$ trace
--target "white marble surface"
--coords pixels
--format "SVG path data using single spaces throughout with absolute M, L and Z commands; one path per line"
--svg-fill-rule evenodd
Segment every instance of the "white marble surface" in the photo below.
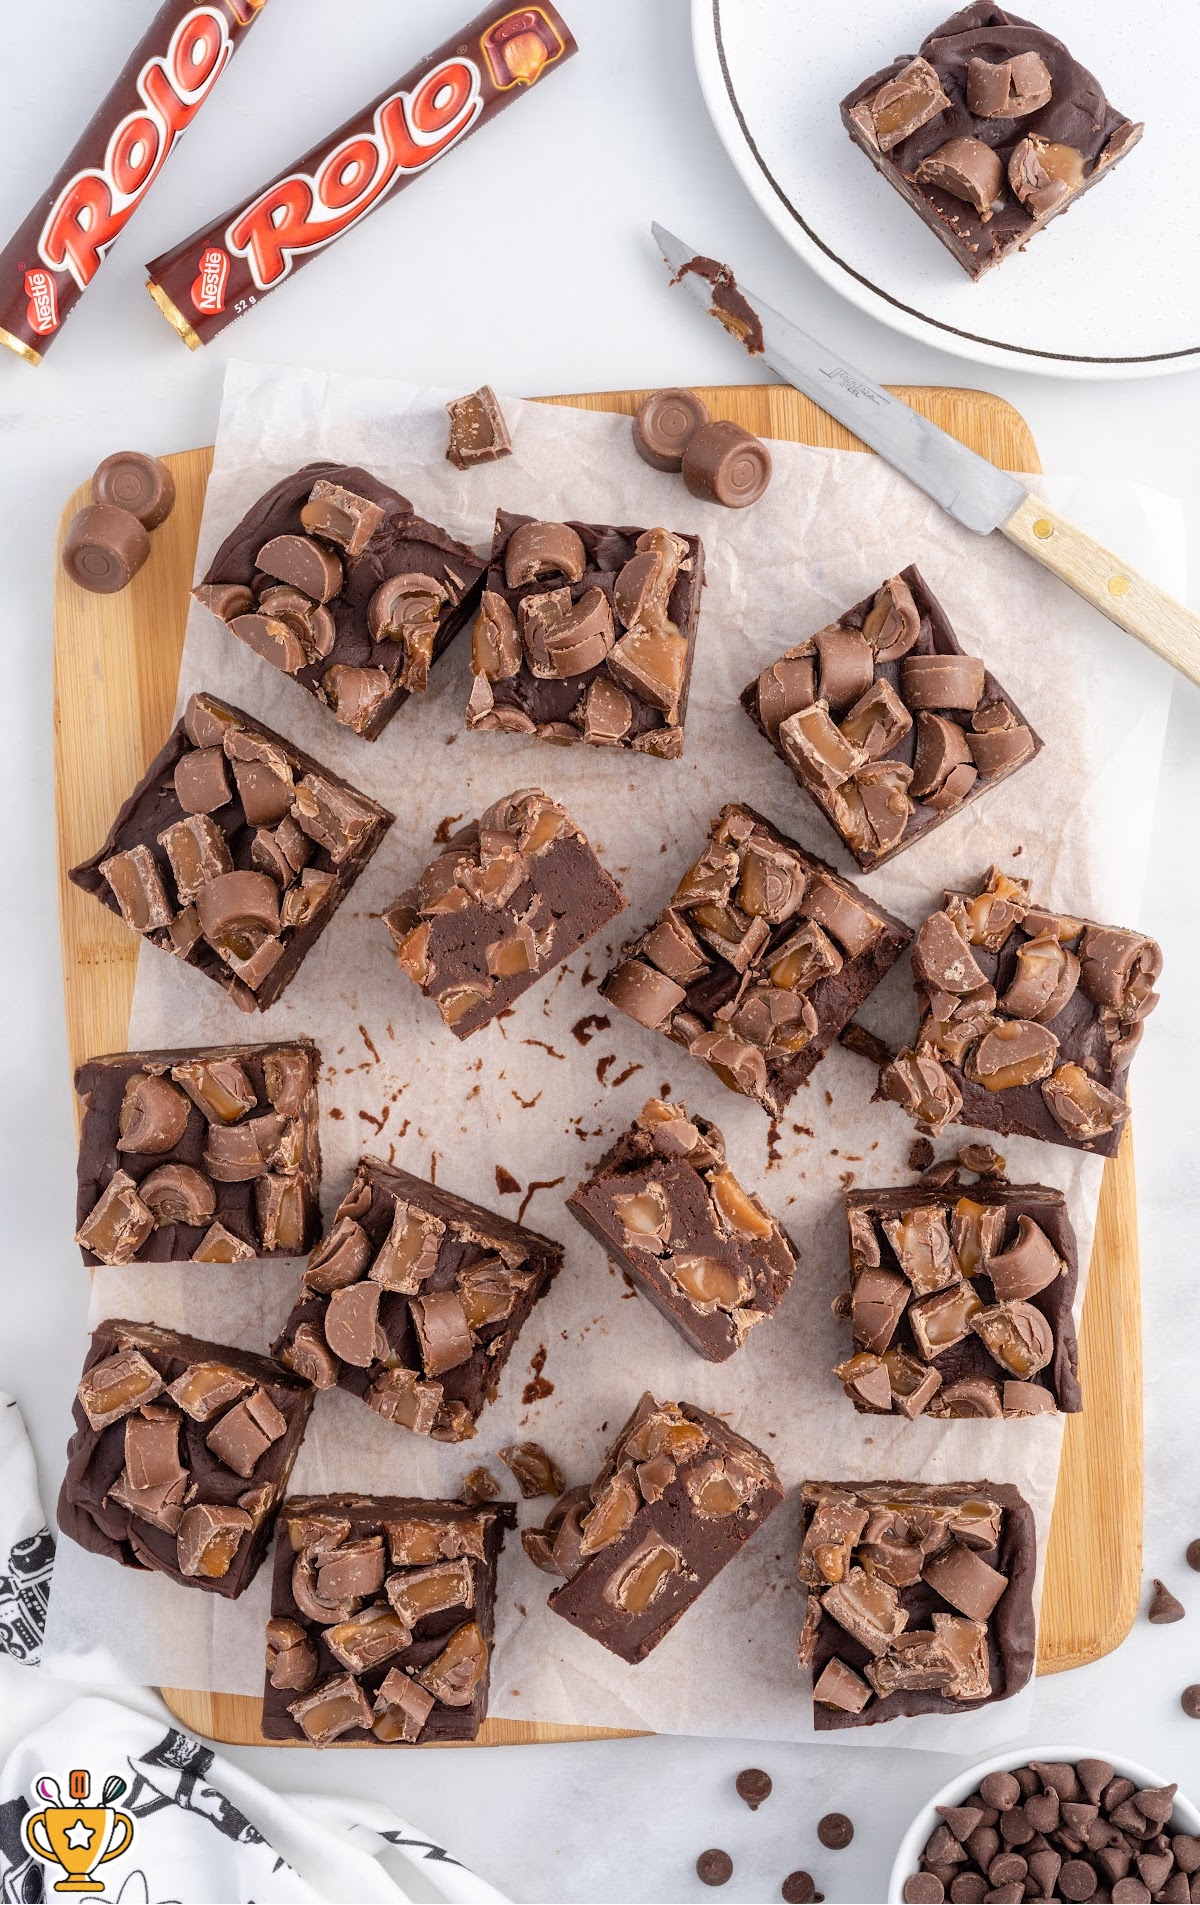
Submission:
M 285 161 L 461 21 L 465 0 L 343 0 L 332 37 L 327 0 L 277 0 L 41 372 L 0 362 L 0 606 L 6 667 L 0 797 L 8 839 L 0 965 L 4 1051 L 0 1135 L 4 1233 L 0 1383 L 23 1399 L 48 1500 L 56 1491 L 83 1331 L 82 1273 L 72 1244 L 73 1150 L 58 963 L 52 795 L 51 550 L 61 501 L 105 453 L 127 443 L 163 452 L 211 440 L 224 352 L 469 387 L 483 380 L 531 391 L 728 380 L 743 370 L 718 332 L 666 292 L 646 228 L 653 215 L 739 266 L 746 278 L 880 379 L 986 385 L 1027 415 L 1048 471 L 1129 476 L 1182 496 L 1193 543 L 1200 528 L 1199 376 L 1090 387 L 980 371 L 897 338 L 841 304 L 790 256 L 744 196 L 705 119 L 692 72 L 685 0 L 569 0 L 585 55 L 200 358 L 185 353 L 141 291 L 142 262 Z M 238 1753 L 262 1778 L 285 1789 L 354 1790 L 391 1800 L 518 1900 L 683 1900 L 706 1896 L 691 1867 L 704 1845 L 726 1845 L 738 1867 L 724 1898 L 771 1900 L 789 1869 L 809 1867 L 830 1900 L 880 1900 L 902 1825 L 956 1764 L 951 1757 L 663 1739 L 565 1747 L 409 1755 Z M 1190 990 L 1197 983 L 1194 813 L 1200 808 L 1200 694 L 1177 683 L 1142 923 L 1164 942 L 1169 986 L 1135 1075 L 1147 1374 L 1146 1565 L 1191 1603 L 1189 1621 L 1168 1629 L 1138 1625 L 1108 1660 L 1038 1685 L 1037 1740 L 1113 1744 L 1200 1795 L 1200 1728 L 1179 1713 L 1178 1689 L 1199 1676 L 1200 1580 L 1185 1569 L 1181 1549 L 1200 1528 L 1194 1445 L 1200 1411 L 1193 1371 L 1200 1326 L 1195 1253 L 1200 1025 Z M 0 8 L 0 231 L 14 229 L 103 84 L 110 31 L 132 43 L 150 11 L 149 0 L 43 0 L 39 8 Z M 72 1692 L 9 1666 L 0 1671 L 0 1751 Z M 748 1760 L 772 1771 L 776 1796 L 753 1818 L 732 1795 L 731 1778 Z M 860 1832 L 847 1853 L 823 1853 L 812 1827 L 832 1804 L 853 1814 Z

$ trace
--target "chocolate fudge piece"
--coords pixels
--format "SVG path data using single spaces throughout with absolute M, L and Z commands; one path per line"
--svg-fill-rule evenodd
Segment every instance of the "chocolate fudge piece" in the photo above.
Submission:
M 1076 1242 L 1062 1193 L 1055 1189 L 982 1180 L 965 1190 L 957 1179 L 941 1187 L 851 1191 L 846 1198 L 850 1256 L 848 1307 L 854 1353 L 834 1370 L 860 1413 L 899 1413 L 910 1420 L 926 1410 L 933 1417 L 1016 1417 L 1081 1410 L 1077 1346 L 1072 1310 L 1078 1271 Z
M 355 733 L 375 741 L 410 694 L 426 692 L 430 670 L 478 608 L 485 565 L 475 552 L 414 512 L 412 503 L 361 469 L 322 461 L 275 485 L 248 513 L 219 550 L 195 597 L 265 661 L 293 678 Z
M 399 1169 L 368 1157 L 359 1163 L 352 1186 L 336 1212 L 328 1234 L 310 1256 L 296 1304 L 270 1353 L 320 1390 L 337 1385 L 360 1397 L 384 1419 L 438 1440 L 459 1441 L 474 1435 L 474 1422 L 494 1390 L 520 1329 L 562 1265 L 563 1251 L 554 1241 Z
M 1162 966 L 1161 950 L 1149 936 L 1058 913 L 1030 900 L 1031 881 L 1018 880 L 993 866 L 974 894 L 948 892 L 944 909 L 928 916 L 912 947 L 914 979 L 921 1016 L 915 1048 L 905 1048 L 881 1071 L 879 1095 L 896 1101 L 924 1129 L 936 1132 L 955 1122 L 1038 1138 L 1111 1157 L 1116 1153 L 1127 1114 L 1126 1077 L 1147 1017 L 1159 1001 L 1153 988 Z
M 78 1170 L 77 1236 L 86 1264 L 185 1261 L 226 1263 L 306 1253 L 320 1234 L 319 1050 L 308 1040 L 288 1044 L 126 1053 L 91 1059 L 75 1071 L 75 1087 L 82 1109 Z
M 540 789 L 520 790 L 494 803 L 478 819 L 457 831 L 415 884 L 384 913 L 384 922 L 395 943 L 400 968 L 436 1005 L 445 1023 L 461 1040 L 490 1023 L 533 984 L 578 949 L 626 907 L 625 898 L 565 809 Z
M 906 925 L 747 805 L 727 804 L 711 825 L 708 843 L 652 927 L 629 945 L 600 988 L 609 1002 L 648 1028 L 661 1031 L 709 1065 L 726 1086 L 755 1098 L 774 1117 L 780 1114 L 859 1007 L 907 947 L 912 934 Z
M 492 554 L 472 647 L 473 686 L 467 712 L 468 728 L 533 735 L 561 745 L 580 741 L 673 759 L 680 758 L 704 577 L 701 539 L 665 530 L 544 522 L 499 510 L 497 514 Z
M 935 1485 L 894 1481 L 870 1483 L 808 1481 L 802 1488 L 798 1575 L 809 1596 L 798 1649 L 799 1666 L 813 1670 L 813 1722 L 817 1731 L 867 1725 L 929 1712 L 953 1714 L 1009 1698 L 1028 1682 L 1034 1667 L 1035 1625 L 1032 1599 L 1036 1562 L 1036 1532 L 1032 1513 L 1015 1486 L 985 1482 Z
M 1032 759 L 1044 744 L 982 660 L 965 654 L 944 611 L 915 567 L 909 566 L 815 636 L 790 649 L 743 690 L 741 703 L 863 869 L 881 865 Z
M 854 89 L 841 103 L 841 118 L 850 136 L 975 280 L 1002 261 L 1100 180 L 1138 143 L 1143 129 L 1109 104 L 1098 82 L 1051 33 L 985 0 L 976 0 L 931 32 L 916 55 L 902 55 Z
M 739 1349 L 753 1327 L 771 1317 L 790 1286 L 795 1268 L 794 1251 L 783 1229 L 756 1194 L 745 1191 L 727 1165 L 722 1130 L 701 1116 L 690 1117 L 684 1103 L 653 1098 L 568 1199 L 567 1207 L 643 1293 L 703 1358 L 724 1362 Z
M 133 1568 L 154 1569 L 181 1584 L 235 1599 L 246 1589 L 262 1561 L 315 1395 L 309 1384 L 262 1356 L 147 1324 L 112 1319 L 95 1330 L 74 1407 L 75 1423 L 57 1513 L 60 1530 L 84 1548 Z
M 506 1528 L 515 1524 L 515 1508 L 506 1502 L 471 1508 L 460 1502 L 346 1494 L 288 1498 L 277 1525 L 270 1619 L 266 1631 L 266 1676 L 262 1728 L 266 1738 L 322 1746 L 341 1740 L 358 1746 L 474 1741 L 486 1716 L 498 1560 Z
M 68 873 L 72 883 L 91 893 L 147 941 L 217 980 L 243 1011 L 265 1010 L 279 998 L 390 827 L 394 816 L 277 734 L 209 693 L 193 694 L 182 719 L 119 812 L 101 850 Z
M 635 1665 L 654 1649 L 783 1499 L 783 1490 L 769 1458 L 722 1422 L 687 1403 L 659 1402 L 646 1392 L 618 1436 L 606 1462 L 591 1486 L 572 1489 L 561 1497 L 541 1530 L 525 1530 L 521 1537 L 527 1553 L 544 1572 L 567 1577 L 548 1599 L 550 1608 L 621 1658 Z

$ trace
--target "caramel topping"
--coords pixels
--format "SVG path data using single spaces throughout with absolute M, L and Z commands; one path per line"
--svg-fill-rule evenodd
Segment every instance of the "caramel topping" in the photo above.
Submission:
M 747 1280 L 737 1269 L 713 1257 L 692 1254 L 677 1253 L 664 1259 L 663 1270 L 699 1310 L 710 1311 L 716 1308 L 733 1309 L 748 1301 L 752 1293 Z
M 644 1613 L 661 1591 L 671 1574 L 686 1572 L 682 1557 L 678 1550 L 653 1539 L 629 1560 L 618 1576 L 609 1582 L 604 1590 L 606 1599 L 613 1600 L 625 1611 L 635 1616 Z

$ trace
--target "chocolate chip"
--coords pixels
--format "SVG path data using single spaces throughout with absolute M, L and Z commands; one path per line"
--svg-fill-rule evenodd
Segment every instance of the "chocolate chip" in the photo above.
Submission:
M 1104 1791 L 1114 1776 L 1114 1770 L 1110 1763 L 1097 1759 L 1083 1759 L 1076 1764 L 1076 1772 L 1090 1802 L 1099 1805 Z
M 980 1874 L 972 1871 L 959 1874 L 953 1881 L 950 1888 L 949 1896 L 954 1905 L 981 1905 L 990 1888 L 987 1880 Z
M 1195 1571 L 1200 1572 L 1200 1538 L 1189 1543 L 1185 1553 L 1185 1557 L 1189 1566 Z
M 810 1905 L 819 1897 L 811 1874 L 803 1870 L 797 1870 L 788 1875 L 784 1880 L 781 1887 L 781 1896 L 787 1905 Z M 940 1898 L 943 1894 L 939 1891 L 936 1897 Z
M 1065 1862 L 1058 1875 L 1058 1888 L 1066 1900 L 1072 1901 L 1072 1905 L 1081 1905 L 1090 1898 L 1097 1888 L 1098 1880 L 1096 1872 L 1090 1864 L 1079 1858 L 1074 1858 Z
M 737 1793 L 753 1812 L 770 1796 L 772 1789 L 772 1780 L 766 1772 L 758 1768 L 747 1768 L 738 1774 L 735 1783 Z
M 1153 1579 L 1154 1592 L 1148 1612 L 1148 1620 L 1154 1624 L 1169 1624 L 1184 1619 L 1186 1610 L 1183 1605 L 1161 1580 Z
M 906 1881 L 903 1890 L 903 1898 L 907 1905 L 940 1905 L 945 1897 L 945 1889 L 940 1879 L 929 1873 L 912 1874 Z
M 988 1774 L 980 1784 L 980 1793 L 986 1804 L 995 1807 L 1003 1814 L 1018 1804 L 1022 1796 L 1021 1787 L 1012 1773 L 1000 1771 Z
M 1116 1882 L 1113 1887 L 1112 1898 L 1116 1905 L 1148 1905 L 1152 1895 L 1143 1882 L 1130 1876 Z
M 854 1836 L 854 1824 L 847 1815 L 839 1812 L 833 1812 L 823 1816 L 817 1825 L 817 1835 L 822 1845 L 829 1849 L 841 1850 L 846 1848 L 851 1842 Z
M 707 1885 L 715 1887 L 725 1885 L 733 1875 L 733 1861 L 724 1850 L 713 1848 L 701 1853 L 696 1861 L 696 1872 L 701 1881 Z

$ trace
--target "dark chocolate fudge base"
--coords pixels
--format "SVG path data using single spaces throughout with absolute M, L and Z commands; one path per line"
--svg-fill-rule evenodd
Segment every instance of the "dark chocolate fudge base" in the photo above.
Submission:
M 295 1306 L 271 1353 L 320 1388 L 339 1386 L 360 1397 L 387 1420 L 440 1440 L 458 1441 L 474 1435 L 474 1423 L 495 1387 L 520 1330 L 562 1266 L 563 1249 L 552 1240 L 393 1166 L 365 1157 L 324 1241 L 311 1256 Z
M 267 1358 L 148 1324 L 114 1320 L 103 1323 L 93 1334 L 74 1411 L 75 1424 L 57 1510 L 59 1531 L 86 1549 L 130 1567 L 159 1571 L 178 1583 L 234 1599 L 249 1585 L 263 1558 L 314 1399 L 313 1388 Z M 94 1427 L 81 1397 L 94 1395 L 100 1370 L 106 1363 L 125 1390 L 110 1397 L 121 1413 Z M 129 1439 L 159 1428 L 170 1445 L 172 1427 L 178 1436 L 178 1478 L 172 1472 L 171 1449 L 138 1450 Z M 216 1431 L 220 1448 L 241 1466 L 237 1470 L 208 1444 Z M 250 1410 L 257 1411 L 265 1425 L 258 1433 Z M 131 1453 L 139 1466 L 135 1475 L 128 1469 Z M 182 1399 L 168 1392 L 180 1384 Z
M 847 1395 L 861 1413 L 1024 1416 L 1048 1409 L 1076 1414 L 1081 1408 L 1077 1341 L 1072 1311 L 1078 1276 L 1077 1244 L 1064 1197 L 1057 1189 L 983 1180 L 970 1186 L 850 1191 L 845 1199 L 850 1232 L 852 1358 L 840 1370 Z M 1003 1326 L 1007 1363 L 992 1355 L 979 1332 L 972 1330 L 933 1356 L 914 1329 L 913 1308 L 931 1304 L 933 1309 L 918 1308 L 919 1328 L 929 1319 L 936 1340 L 938 1312 L 960 1304 L 975 1314 L 1014 1304 L 1005 1316 L 991 1315 L 987 1327 Z M 870 1378 L 881 1366 L 892 1392 L 885 1407 L 871 1400 Z M 923 1397 L 931 1371 L 939 1385 Z M 957 1334 L 962 1317 L 947 1326 L 946 1334 Z M 1027 1313 L 1031 1306 L 1043 1320 L 1043 1326 Z M 907 1255 L 913 1278 L 905 1270 L 901 1252 Z M 994 1281 L 987 1264 L 997 1258 Z M 935 1214 L 913 1222 L 915 1212 Z M 908 1299 L 894 1323 L 895 1307 Z
M 132 1180 L 132 1196 L 145 1183 L 154 1208 L 136 1211 L 130 1228 L 119 1222 L 109 1227 L 107 1241 L 117 1244 L 102 1255 L 81 1241 L 84 1262 L 225 1262 L 305 1253 L 320 1233 L 319 1050 L 307 1039 L 278 1045 L 233 1046 L 119 1054 L 91 1059 L 75 1071 L 75 1087 L 82 1111 L 77 1177 L 77 1240 L 118 1173 Z M 253 1131 L 256 1139 L 244 1157 L 235 1156 L 240 1135 Z M 264 1152 L 286 1164 L 286 1171 L 272 1170 Z
M 426 576 L 446 590 L 449 596 L 438 616 L 430 664 L 435 663 L 477 612 L 486 566 L 474 551 L 417 514 L 407 499 L 360 468 L 318 461 L 276 485 L 252 508 L 219 549 L 204 579 L 204 586 L 236 585 L 253 590 L 257 598 L 281 585 L 258 568 L 258 552 L 275 537 L 308 535 L 300 515 L 318 481 L 333 484 L 380 507 L 386 515 L 361 553 L 355 556 L 330 543 L 343 566 L 343 586 L 328 605 L 337 632 L 328 653 L 299 667 L 291 677 L 364 738 L 375 741 L 411 693 L 401 680 L 407 658 L 402 641 L 372 639 L 366 613 L 373 597 L 384 581 L 397 576 Z M 334 667 L 381 671 L 388 679 L 365 721 L 345 719 L 355 703 L 339 705 L 325 681 Z
M 847 611 L 831 628 L 790 651 L 743 690 L 742 705 L 862 869 L 869 871 L 900 853 L 1031 761 L 1045 745 L 1002 684 L 979 662 L 977 697 L 970 707 L 937 704 L 937 688 L 914 683 L 911 658 L 965 656 L 949 618 L 915 566 L 908 566 L 895 578 L 909 594 L 904 611 L 888 614 L 881 631 L 873 626 L 891 602 L 891 581 Z M 880 738 L 854 755 L 868 754 L 836 788 L 826 789 L 794 763 L 780 734 L 780 721 L 820 700 L 827 704 L 831 721 L 854 732 L 857 707 L 883 695 L 887 706 L 875 717 Z M 857 773 L 863 770 L 901 806 L 884 805 L 855 814 L 859 832 L 846 831 L 846 789 L 858 790 Z M 869 655 L 838 655 L 836 640 L 827 665 L 821 641 L 843 630 L 861 635 L 865 624 L 874 636 Z M 897 763 L 902 770 L 924 769 L 929 761 L 929 772 L 900 773 L 894 792 L 877 773 L 882 763 Z M 773 682 L 776 699 L 768 713 L 762 704 L 761 690 Z M 869 733 L 872 717 L 865 712 L 860 725 Z M 908 728 L 887 744 L 907 716 Z M 952 682 L 944 692 L 953 695 L 959 685 Z
M 277 1526 L 268 1646 L 275 1667 L 268 1666 L 263 1704 L 262 1733 L 270 1740 L 325 1744 L 293 1716 L 292 1706 L 345 1679 L 351 1660 L 374 1661 L 352 1673 L 372 1717 L 367 1724 L 340 1724 L 353 1716 L 353 1705 L 339 1706 L 336 1737 L 348 1744 L 381 1745 L 474 1741 L 487 1712 L 498 1559 L 507 1527 L 515 1525 L 515 1508 L 504 1502 L 469 1508 L 458 1502 L 345 1494 L 288 1498 Z M 365 1571 L 343 1608 L 323 1608 L 317 1592 L 321 1565 L 352 1547 Z M 472 1624 L 479 1634 L 467 1637 L 477 1652 L 460 1671 L 461 1686 L 442 1681 L 436 1667 L 453 1636 Z M 388 1616 L 407 1607 L 404 1588 L 415 1581 L 416 1591 L 451 1603 L 399 1625 Z M 382 1617 L 396 1649 L 377 1658 L 385 1642 L 363 1637 L 363 1615 Z M 414 1690 L 392 1682 L 412 1711 L 390 1705 L 379 1691 L 396 1671 L 414 1681 Z M 423 1676 L 455 1698 L 452 1705 L 421 1686 Z M 441 1592 L 429 1568 L 444 1570 Z
M 727 1166 L 723 1134 L 716 1125 L 698 1115 L 690 1118 L 684 1103 L 652 1099 L 567 1200 L 567 1206 L 648 1299 L 706 1361 L 725 1361 L 738 1350 L 754 1326 L 770 1319 L 791 1285 L 796 1259 L 785 1232 L 757 1195 L 745 1191 Z
M 700 537 L 683 533 L 583 523 L 540 525 L 536 519 L 499 510 L 473 658 L 475 684 L 468 713 L 468 727 L 536 735 L 559 745 L 582 741 L 673 759 L 681 756 L 704 578 L 704 553 Z M 608 629 L 580 653 L 542 656 L 527 605 L 556 596 L 555 608 L 568 608 L 556 593 L 567 590 L 571 610 L 584 605 L 590 628 L 605 621 Z M 512 581 L 507 564 L 515 535 L 532 527 L 553 532 L 534 580 L 516 580 L 536 558 L 523 565 L 514 552 Z M 657 559 L 659 576 L 648 574 Z
M 394 816 L 254 718 L 208 694 L 198 694 L 130 797 L 122 804 L 103 847 L 69 873 L 71 881 L 131 924 L 101 867 L 116 856 L 145 850 L 159 884 L 156 905 L 144 911 L 136 928 L 144 939 L 215 979 L 244 1011 L 265 1010 L 279 998 L 391 826 Z M 259 874 L 277 887 L 279 955 L 260 977 L 251 957 L 269 935 L 267 929 L 252 932 L 246 943 L 245 980 L 203 935 L 195 903 L 182 899 L 168 853 L 158 837 L 167 829 L 197 816 L 182 806 L 174 780 L 181 763 L 194 754 L 215 755 L 224 750 L 230 795 L 220 806 L 199 816 L 212 822 L 234 871 Z M 269 776 L 286 790 L 283 774 L 290 776 L 292 794 L 253 808 L 254 814 L 276 815 L 272 823 L 249 818 L 233 767 L 260 767 L 277 762 L 284 773 Z M 262 751 L 266 763 L 232 758 L 233 749 Z M 252 800 L 263 801 L 263 776 Z M 289 908 L 295 908 L 296 925 L 288 925 Z M 273 843 L 264 858 L 264 833 Z
M 709 1065 L 723 1084 L 757 1099 L 773 1118 L 779 1116 L 842 1030 L 907 947 L 912 931 L 865 892 L 743 803 L 730 803 L 712 823 L 709 841 L 654 924 L 628 946 L 601 986 L 604 998 L 648 1028 L 660 1031 Z
M 1051 33 L 985 0 L 976 0 L 935 28 L 922 44 L 917 59 L 932 69 L 925 106 L 942 105 L 893 145 L 886 126 L 882 138 L 870 104 L 882 88 L 912 67 L 914 55 L 902 55 L 853 89 L 841 103 L 841 117 L 849 136 L 974 279 L 994 267 L 1101 180 L 1139 141 L 1142 130 L 1109 104 L 1099 83 Z M 1051 89 L 1044 104 L 1015 116 L 983 116 L 968 104 L 968 70 L 973 59 L 996 67 L 1031 54 L 1041 62 Z M 999 164 L 994 167 L 996 196 L 983 210 L 918 173 L 923 164 L 955 140 L 975 140 L 996 154 Z M 1052 170 L 1040 166 L 1025 144 L 1030 139 L 1070 153 L 1069 190 L 1055 191 L 1052 178 L 1068 183 L 1052 152 Z M 1024 202 L 1015 192 L 1010 164 L 1016 151 L 1018 175 L 1030 178 L 1030 167 L 1020 165 L 1023 154 L 1035 160 L 1031 181 L 1042 182 Z M 897 116 L 895 131 L 909 123 L 902 100 L 888 101 Z M 1041 93 L 1020 97 L 1019 86 L 1012 86 L 1008 98 L 1019 105 Z
M 862 1681 L 868 1665 L 886 1654 L 881 1645 L 877 1655 L 833 1618 L 818 1598 L 835 1585 L 827 1572 L 824 1578 L 808 1557 L 803 1544 L 822 1498 L 849 1498 L 855 1507 L 912 1513 L 911 1531 L 920 1534 L 930 1515 L 972 1502 L 993 1503 L 1000 1511 L 999 1539 L 992 1540 L 976 1515 L 967 1516 L 968 1552 L 1007 1581 L 988 1617 L 979 1666 L 991 1690 L 976 1697 L 952 1698 L 936 1688 L 903 1686 L 881 1697 L 873 1695 L 857 1713 L 814 1700 L 813 1717 L 816 1731 L 871 1725 L 923 1713 L 956 1714 L 1007 1699 L 1028 1683 L 1034 1669 L 1036 1633 L 1032 1599 L 1036 1562 L 1036 1533 L 1032 1511 L 1014 1485 L 988 1482 L 936 1485 L 893 1480 L 874 1483 L 805 1482 L 802 1492 L 800 1580 L 810 1587 L 809 1612 L 801 1644 L 801 1666 L 811 1663 L 814 1689 L 832 1661 L 840 1662 Z M 962 1607 L 939 1593 L 922 1575 L 911 1585 L 888 1589 L 905 1617 L 900 1635 L 931 1634 L 934 1615 L 964 1620 Z M 829 1545 L 827 1565 L 855 1587 L 862 1570 L 855 1538 Z M 936 1556 L 965 1545 L 949 1535 Z M 979 1582 L 968 1586 L 979 1593 Z

